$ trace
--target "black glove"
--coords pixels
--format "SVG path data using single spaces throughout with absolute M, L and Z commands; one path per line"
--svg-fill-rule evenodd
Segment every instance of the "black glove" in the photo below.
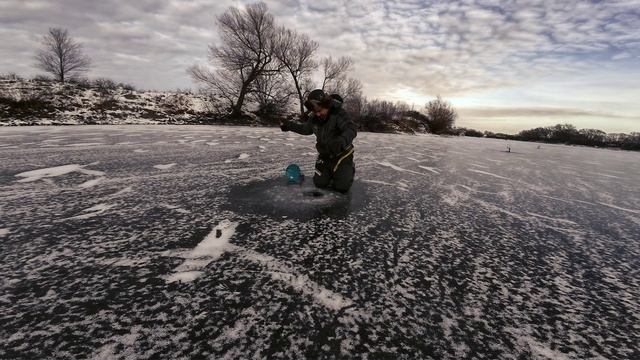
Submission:
M 338 137 L 338 138 L 332 140 L 328 143 L 327 148 L 327 149 L 333 158 L 339 155 L 343 150 L 345 146 L 345 142 L 343 138 L 342 137 Z
M 288 131 L 289 131 L 288 123 L 286 121 L 282 123 L 281 122 L 280 127 L 281 131 L 285 132 Z

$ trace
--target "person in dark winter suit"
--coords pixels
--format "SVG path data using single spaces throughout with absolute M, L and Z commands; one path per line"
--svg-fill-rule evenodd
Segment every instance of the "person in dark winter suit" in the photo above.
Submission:
M 330 96 L 320 89 L 316 89 L 309 93 L 304 105 L 311 112 L 308 117 L 301 122 L 288 121 L 280 124 L 282 131 L 292 131 L 302 135 L 310 135 L 315 134 L 317 140 L 316 145 L 318 156 L 315 166 L 315 173 L 313 179 L 315 186 L 319 188 L 332 188 L 337 191 L 344 193 L 348 192 L 352 185 L 355 173 L 355 165 L 353 160 L 354 152 L 353 141 L 357 135 L 356 126 L 351 120 L 348 114 L 342 107 L 342 98 L 334 94 Z

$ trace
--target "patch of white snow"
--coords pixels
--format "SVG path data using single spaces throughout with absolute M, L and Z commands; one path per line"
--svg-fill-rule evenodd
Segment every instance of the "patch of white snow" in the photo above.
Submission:
M 83 214 L 72 217 L 66 219 L 68 220 L 81 219 L 86 219 L 94 217 L 100 215 L 110 209 L 115 207 L 117 205 L 111 204 L 106 204 L 102 203 L 86 209 L 82 211 L 82 212 L 86 214 Z
M 87 181 L 77 186 L 80 188 L 84 188 L 83 189 L 92 187 L 96 185 L 104 180 L 104 177 L 100 177 L 90 180 Z
M 177 164 L 175 163 L 171 163 L 169 164 L 162 164 L 154 165 L 153 167 L 160 170 L 166 170 L 171 168 Z
M 20 182 L 31 182 L 39 180 L 45 178 L 55 177 L 68 174 L 74 172 L 78 172 L 90 175 L 99 176 L 104 175 L 104 172 L 84 169 L 84 167 L 89 165 L 70 164 L 55 167 L 33 170 L 17 174 L 16 177 L 20 177 L 24 178 L 17 181 Z
M 202 269 L 211 262 L 216 260 L 225 252 L 234 249 L 233 245 L 229 243 L 230 239 L 235 233 L 235 229 L 239 223 L 225 220 L 220 223 L 192 250 L 181 255 L 185 260 L 183 263 L 174 269 L 174 273 L 166 278 L 167 282 L 181 281 L 185 282 L 189 282 L 194 280 L 202 274 Z

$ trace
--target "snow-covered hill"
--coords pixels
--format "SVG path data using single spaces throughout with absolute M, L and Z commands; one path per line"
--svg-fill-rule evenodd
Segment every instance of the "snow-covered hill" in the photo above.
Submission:
M 0 125 L 40 125 L 63 124 L 195 124 L 208 123 L 219 116 L 222 110 L 220 102 L 205 95 L 190 92 L 148 91 L 139 91 L 121 84 L 118 85 L 108 81 L 87 83 L 72 83 L 62 84 L 45 80 L 25 80 L 17 78 L 3 77 L 0 81 Z

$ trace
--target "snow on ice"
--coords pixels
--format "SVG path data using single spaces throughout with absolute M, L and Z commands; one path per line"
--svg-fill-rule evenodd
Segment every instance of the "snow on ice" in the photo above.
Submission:
M 425 175 L 425 174 L 415 171 L 402 168 L 387 161 L 382 161 L 384 162 L 379 162 L 377 163 L 383 166 L 388 167 L 392 169 L 397 171 L 410 173 L 420 175 Z
M 282 178 L 285 167 L 295 161 L 306 174 L 314 174 L 314 138 L 283 133 L 278 129 L 220 126 L 118 126 L 1 128 L 0 171 L 0 272 L 4 277 L 0 284 L 4 337 L 0 337 L 0 358 L 46 358 L 55 355 L 72 358 L 145 358 L 160 353 L 169 358 L 363 358 L 444 359 L 585 358 L 631 359 L 638 354 L 640 246 L 640 158 L 638 153 L 576 147 L 510 142 L 512 153 L 506 153 L 504 140 L 360 133 L 355 142 L 356 180 L 348 195 L 314 190 L 312 180 L 292 187 Z M 160 171 L 156 166 L 183 164 L 184 171 Z M 149 150 L 137 157 L 134 149 Z
M 181 281 L 186 282 L 193 281 L 203 273 L 202 269 L 210 263 L 218 258 L 225 252 L 233 248 L 229 241 L 233 235 L 238 224 L 225 220 L 219 224 L 192 250 L 179 255 L 186 260 L 181 265 L 174 269 L 174 273 L 166 278 L 167 282 Z
M 110 209 L 114 208 L 117 205 L 111 204 L 98 204 L 93 206 L 82 211 L 83 214 L 68 218 L 67 220 L 79 220 L 88 219 L 102 214 Z
M 77 186 L 80 188 L 84 189 L 89 188 L 95 186 L 104 180 L 104 177 L 100 177 L 90 180 L 87 181 Z
M 77 172 L 89 175 L 98 176 L 104 175 L 104 173 L 100 171 L 90 170 L 84 168 L 86 166 L 75 164 L 66 165 L 53 167 L 34 170 L 20 173 L 15 175 L 16 177 L 20 177 L 24 178 L 17 181 L 20 182 L 31 182 L 40 180 L 44 178 L 56 177 L 68 174 L 73 172 Z
M 501 179 L 506 180 L 512 180 L 506 177 L 495 174 L 489 172 L 473 169 L 468 169 L 468 171 L 490 176 Z
M 174 163 L 171 163 L 169 164 L 162 164 L 154 165 L 153 167 L 160 170 L 166 170 L 171 168 L 178 164 Z

